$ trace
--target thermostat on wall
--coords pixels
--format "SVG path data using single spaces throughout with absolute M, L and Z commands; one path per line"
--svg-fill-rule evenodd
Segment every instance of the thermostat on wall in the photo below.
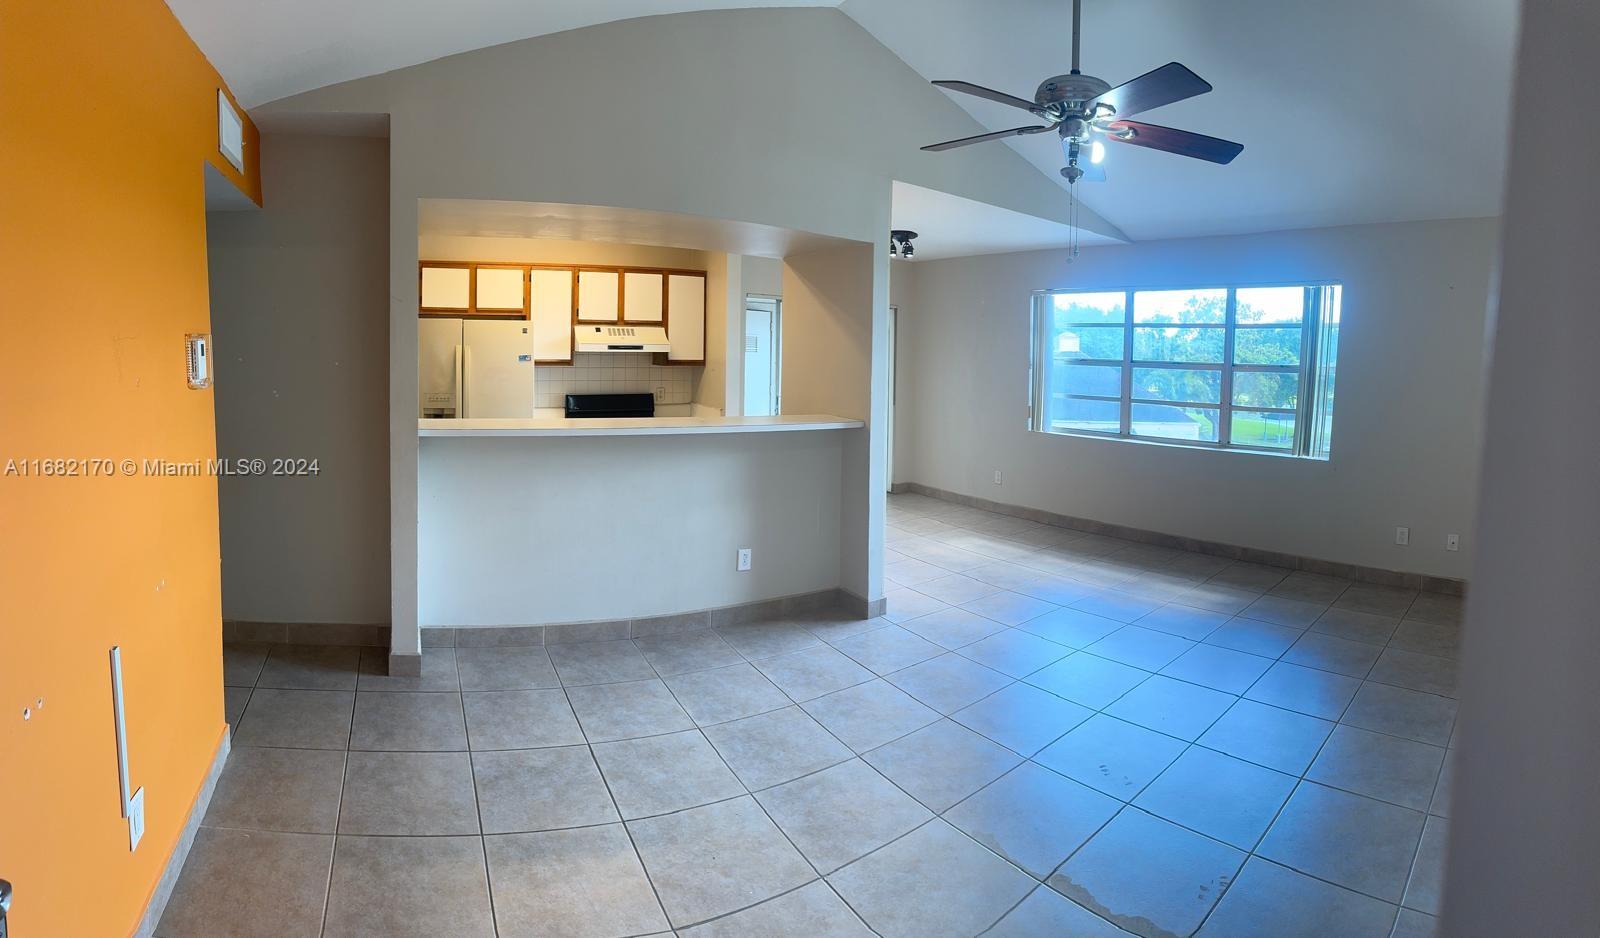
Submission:
M 210 355 L 210 335 L 190 333 L 185 335 L 187 380 L 190 389 L 204 389 L 211 386 L 211 374 L 209 365 Z

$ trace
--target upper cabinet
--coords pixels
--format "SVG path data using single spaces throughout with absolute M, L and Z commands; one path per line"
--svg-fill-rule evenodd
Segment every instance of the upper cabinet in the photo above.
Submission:
M 572 345 L 574 337 L 572 322 L 575 274 L 570 268 L 545 269 L 533 267 L 530 278 L 530 318 L 533 322 L 536 364 L 570 364 L 572 360 Z
M 665 305 L 665 277 L 663 273 L 650 271 L 626 271 L 623 275 L 622 321 L 629 324 L 640 324 L 659 325 L 663 322 Z
M 481 314 L 501 314 L 509 316 L 525 317 L 527 310 L 527 267 L 478 264 L 474 268 L 474 311 Z
M 621 286 L 621 272 L 614 269 L 578 269 L 577 274 L 578 290 L 576 312 L 576 320 L 580 322 L 616 323 L 620 316 Z
M 472 265 L 468 263 L 424 262 L 420 269 L 420 308 L 423 313 L 449 313 L 460 314 L 469 312 L 472 307 Z
M 684 273 L 674 272 L 668 274 L 666 280 L 666 319 L 670 350 L 665 356 L 657 355 L 656 360 L 661 364 L 704 365 L 706 346 L 706 275 L 702 273 Z

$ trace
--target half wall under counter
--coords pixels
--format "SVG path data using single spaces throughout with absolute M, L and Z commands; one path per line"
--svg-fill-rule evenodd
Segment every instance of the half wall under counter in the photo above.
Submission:
M 826 414 L 758 417 L 662 417 L 569 419 L 559 415 L 527 418 L 453 419 L 418 419 L 419 437 L 512 437 L 689 435 L 855 429 L 864 427 L 863 421 Z

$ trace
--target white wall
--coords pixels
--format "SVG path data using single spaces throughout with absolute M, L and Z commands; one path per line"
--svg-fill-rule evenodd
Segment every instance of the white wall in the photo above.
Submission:
M 896 477 L 975 496 L 1133 527 L 1334 561 L 1464 579 L 1473 541 L 1486 304 L 1498 224 L 1493 219 L 1309 230 L 1088 248 L 1072 264 L 1059 250 L 914 263 L 914 309 L 900 318 L 900 422 L 911 433 L 896 458 Z M 1328 462 L 1032 433 L 1027 428 L 1030 292 L 1048 288 L 1112 288 L 1299 281 L 1340 280 L 1345 288 L 1332 459 Z M 1396 525 L 1411 527 L 1411 547 L 1393 545 Z M 1447 532 L 1463 536 L 1460 553 L 1443 549 Z M 992 484 L 994 470 L 1002 470 L 1004 485 Z
M 485 439 L 425 438 L 420 449 L 419 532 L 419 612 L 422 625 L 518 625 L 628 618 L 699 610 L 838 587 L 841 453 L 850 430 L 685 436 Z M 753 549 L 753 571 L 735 572 L 736 550 Z
M 387 380 L 388 364 L 388 148 L 383 139 L 267 135 L 262 146 L 263 185 L 270 195 L 261 211 L 211 213 L 207 217 L 212 323 L 217 360 L 215 385 L 218 455 L 227 458 L 317 458 L 321 474 L 305 477 L 225 476 L 219 480 L 223 617 L 272 622 L 381 623 L 389 620 Z
M 1596 694 L 1600 643 L 1594 586 L 1600 527 L 1600 438 L 1596 437 L 1593 352 L 1600 344 L 1600 270 L 1594 251 L 1600 240 L 1600 181 L 1594 172 L 1600 124 L 1571 118 L 1600 111 L 1600 10 L 1589 0 L 1522 3 L 1520 39 L 1505 218 L 1487 411 L 1480 528 L 1484 540 L 1475 565 L 1464 633 L 1458 759 L 1440 935 L 1485 938 L 1511 935 L 1594 936 L 1600 926 L 1600 807 L 1596 797 L 1600 768 L 1600 693 Z

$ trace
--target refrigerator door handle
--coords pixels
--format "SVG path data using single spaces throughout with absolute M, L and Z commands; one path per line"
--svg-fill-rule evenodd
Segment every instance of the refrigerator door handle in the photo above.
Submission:
M 464 396 L 465 385 L 464 376 L 466 361 L 466 345 L 456 345 L 454 352 L 454 363 L 453 367 L 454 383 L 454 394 L 456 405 L 456 412 L 458 419 L 467 417 Z

